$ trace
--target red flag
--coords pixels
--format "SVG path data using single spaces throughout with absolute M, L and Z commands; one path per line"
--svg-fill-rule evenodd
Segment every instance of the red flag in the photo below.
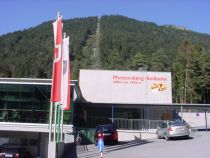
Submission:
M 51 101 L 54 102 L 60 102 L 61 100 L 61 84 L 62 66 L 62 32 L 62 17 L 58 17 L 58 19 L 53 23 L 54 35 L 54 41 L 55 45 L 54 50 L 54 56 L 53 69 L 52 84 L 51 97 Z
M 61 93 L 61 104 L 63 109 L 65 110 L 69 110 L 70 108 L 70 69 L 69 52 L 69 37 L 67 37 L 63 39 L 62 52 L 62 64 L 63 62 L 62 69 L 62 76 Z

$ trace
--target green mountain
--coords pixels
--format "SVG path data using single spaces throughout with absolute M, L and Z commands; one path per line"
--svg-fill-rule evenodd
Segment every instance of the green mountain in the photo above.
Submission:
M 149 71 L 171 71 L 173 79 L 173 98 L 175 102 L 186 102 L 203 103 L 209 102 L 210 74 L 209 66 L 210 60 L 210 37 L 209 35 L 191 31 L 184 28 L 172 25 L 160 26 L 150 22 L 144 22 L 122 16 L 104 16 L 100 17 L 92 17 L 72 19 L 63 21 L 64 31 L 70 36 L 71 68 L 71 73 L 72 79 L 77 79 L 78 75 L 79 69 L 103 69 L 126 70 L 140 70 L 145 69 Z M 28 77 L 51 78 L 53 55 L 53 34 L 52 21 L 48 21 L 36 27 L 25 30 L 7 34 L 0 37 L 0 77 Z
M 54 45 L 53 40 L 54 40 L 53 33 L 52 21 L 48 21 L 36 27 L 28 29 L 23 31 L 19 31 L 0 36 L 0 77 L 30 77 L 51 78 L 53 57 L 53 50 Z M 72 59 L 72 65 L 74 65 L 74 60 L 77 64 L 77 60 L 80 60 L 80 55 L 84 46 L 90 35 L 95 34 L 96 31 L 97 17 L 90 17 L 88 18 L 81 18 L 63 21 L 64 25 L 64 30 L 70 37 L 71 41 L 70 48 Z M 77 72 L 79 67 L 73 66 L 73 74 Z

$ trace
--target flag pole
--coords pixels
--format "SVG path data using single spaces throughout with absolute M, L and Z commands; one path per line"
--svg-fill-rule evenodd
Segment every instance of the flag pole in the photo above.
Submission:
M 61 134 L 60 138 L 61 136 L 61 141 L 63 141 L 63 119 L 64 111 L 65 110 L 61 109 Z
M 56 140 L 56 131 L 57 117 L 57 103 L 54 103 L 54 135 L 53 139 L 54 143 Z
M 52 77 L 51 96 L 51 104 L 49 116 L 50 121 L 49 122 L 50 125 L 49 130 L 49 137 L 48 154 L 48 158 L 56 158 L 57 156 L 56 148 L 57 144 L 56 137 L 58 141 L 60 134 L 56 133 L 59 132 L 58 128 L 60 128 L 59 122 L 60 120 L 60 114 L 58 114 L 58 110 L 61 109 L 58 107 L 61 100 L 61 94 L 62 66 L 62 21 L 62 17 L 60 14 L 60 12 L 58 12 L 57 15 L 57 20 L 53 23 L 54 41 L 54 55 L 53 68 Z M 53 133 L 53 137 L 52 135 Z
M 59 128 L 60 129 L 60 135 L 59 136 L 60 136 L 60 140 L 63 141 L 63 110 L 64 110 L 63 107 L 60 108 L 61 111 L 61 113 L 60 113 L 61 115 L 60 115 L 60 124 L 59 124 L 60 126 L 59 127 L 61 127 Z M 63 41 L 66 38 L 66 32 L 63 33 Z M 62 65 L 62 71 L 64 71 L 64 65 Z M 64 64 L 63 62 L 62 64 Z M 63 61 L 64 62 L 64 61 Z M 63 103 L 63 102 L 62 102 Z
M 58 11 L 57 16 L 58 20 L 60 16 L 60 11 Z
M 51 139 L 52 135 L 52 118 L 53 108 L 53 104 L 51 101 L 50 106 L 50 112 L 49 117 L 50 115 L 49 122 L 50 120 L 49 125 L 49 142 L 50 144 L 52 137 Z
M 61 111 L 61 107 L 59 103 L 57 107 L 58 108 L 57 111 L 58 111 L 57 118 L 58 116 L 57 121 L 57 130 L 56 130 L 57 132 L 56 135 L 57 133 L 56 138 L 56 142 L 59 143 L 60 141 L 60 121 L 61 115 L 60 117 Z

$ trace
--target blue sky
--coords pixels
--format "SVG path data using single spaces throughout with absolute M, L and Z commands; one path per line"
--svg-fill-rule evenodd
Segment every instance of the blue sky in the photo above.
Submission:
M 7 33 L 25 29 L 36 26 L 40 24 L 45 21 L 54 20 L 56 17 L 57 11 L 61 11 L 64 19 L 68 19 L 80 17 L 96 16 L 107 15 L 122 15 L 142 21 L 146 21 L 153 22 L 159 25 L 164 25 L 168 24 L 187 27 L 187 29 L 192 30 L 197 32 L 206 33 L 210 35 L 210 0 L 0 0 L 0 14 L 2 18 L 0 29 L 0 36 Z

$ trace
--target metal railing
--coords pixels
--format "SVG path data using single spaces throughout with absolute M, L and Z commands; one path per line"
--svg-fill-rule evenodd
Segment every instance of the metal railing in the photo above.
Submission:
M 129 130 L 142 130 L 155 129 L 164 121 L 162 120 L 156 120 L 140 119 L 125 119 L 119 118 L 115 118 L 114 117 L 113 122 L 117 127 L 118 129 Z
M 133 119 L 117 118 L 113 118 L 95 117 L 88 117 L 87 126 L 85 127 L 94 128 L 98 125 L 103 124 L 109 124 L 114 123 L 118 129 L 127 130 L 142 130 L 155 129 L 164 121 L 162 120 L 158 120 L 140 119 Z

